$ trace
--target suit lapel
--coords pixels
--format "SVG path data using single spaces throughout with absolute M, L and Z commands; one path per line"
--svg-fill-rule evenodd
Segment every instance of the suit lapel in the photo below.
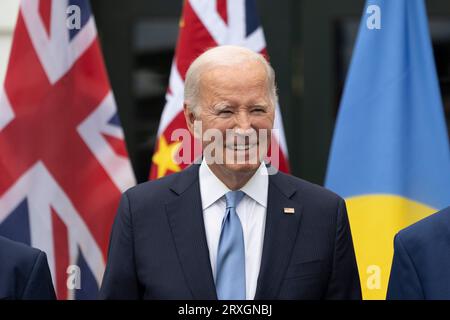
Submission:
M 255 300 L 264 299 L 276 299 L 286 270 L 288 266 L 298 231 L 302 208 L 299 204 L 291 199 L 296 191 L 294 187 L 286 183 L 279 174 L 269 176 L 268 204 L 267 211 L 263 250 L 260 270 L 255 297 Z M 294 208 L 295 213 L 284 213 L 284 208 Z
M 210 263 L 209 253 L 205 233 L 198 176 L 199 165 L 193 165 L 180 175 L 171 190 L 179 196 L 165 206 L 175 244 L 185 277 L 190 288 L 194 299 L 208 300 L 217 299 L 216 291 Z

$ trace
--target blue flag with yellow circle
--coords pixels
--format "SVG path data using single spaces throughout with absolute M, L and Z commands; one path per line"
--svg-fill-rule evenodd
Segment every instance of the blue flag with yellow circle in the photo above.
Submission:
M 401 229 L 445 207 L 450 205 L 450 149 L 429 32 L 424 0 L 368 0 L 365 6 L 341 103 L 331 149 L 325 185 L 346 199 L 364 299 L 385 299 L 393 252 L 393 237 Z

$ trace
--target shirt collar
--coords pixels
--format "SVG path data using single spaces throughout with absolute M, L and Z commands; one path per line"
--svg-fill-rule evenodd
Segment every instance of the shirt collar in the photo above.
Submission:
M 266 166 L 264 162 L 262 162 L 258 169 L 248 182 L 240 189 L 247 195 L 257 202 L 262 206 L 266 208 L 267 207 L 268 187 L 268 172 Z
M 203 158 L 199 170 L 199 179 L 202 204 L 202 209 L 204 210 L 221 198 L 228 192 L 231 191 L 211 170 Z M 263 161 L 259 168 L 247 183 L 240 189 L 248 196 L 263 206 L 267 207 L 268 176 L 267 169 Z
M 229 189 L 211 170 L 203 158 L 199 170 L 199 177 L 200 189 L 202 201 L 202 209 L 204 210 L 210 206 L 230 191 Z

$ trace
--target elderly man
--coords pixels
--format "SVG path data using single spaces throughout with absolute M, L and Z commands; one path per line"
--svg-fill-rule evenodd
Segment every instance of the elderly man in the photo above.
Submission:
M 139 185 L 124 193 L 112 232 L 107 266 L 100 293 L 100 298 L 111 299 L 334 299 L 357 299 L 361 297 L 360 286 L 351 235 L 344 201 L 336 195 L 318 186 L 280 172 L 270 175 L 272 168 L 261 161 L 267 146 L 274 122 L 276 99 L 275 77 L 272 68 L 262 56 L 249 50 L 233 46 L 223 46 L 208 50 L 193 62 L 186 75 L 184 108 L 186 121 L 191 132 L 203 141 L 204 157 L 200 164 L 193 164 L 182 172 Z M 263 134 L 238 140 L 239 135 L 249 131 Z M 215 132 L 215 139 L 207 139 L 198 132 Z

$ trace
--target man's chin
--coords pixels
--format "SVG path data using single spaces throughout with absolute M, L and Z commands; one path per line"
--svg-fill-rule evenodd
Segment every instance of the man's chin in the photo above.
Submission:
M 242 173 L 254 173 L 259 167 L 260 166 L 260 162 L 256 163 L 245 163 L 241 164 L 237 163 L 228 164 L 224 164 L 224 167 L 229 171 L 237 172 Z

